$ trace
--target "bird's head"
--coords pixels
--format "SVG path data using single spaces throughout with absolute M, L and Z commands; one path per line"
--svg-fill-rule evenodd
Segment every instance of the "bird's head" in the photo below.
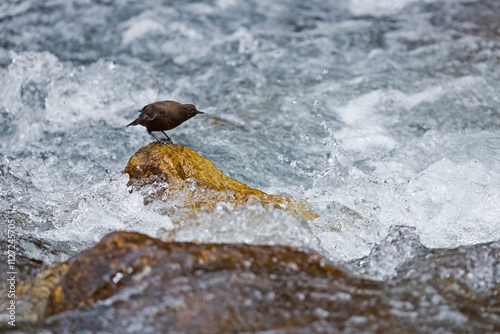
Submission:
M 197 114 L 204 114 L 204 112 L 197 110 L 195 106 L 192 104 L 185 104 L 184 103 L 183 108 L 188 115 L 191 116 L 191 117 L 196 115 Z

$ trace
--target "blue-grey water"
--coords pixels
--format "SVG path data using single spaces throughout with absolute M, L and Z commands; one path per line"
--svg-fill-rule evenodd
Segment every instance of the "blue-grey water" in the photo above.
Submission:
M 226 0 L 204 1 L 12 1 L 0 3 L 0 218 L 3 226 L 14 221 L 20 253 L 45 263 L 64 260 L 93 245 L 111 230 L 132 230 L 160 237 L 177 227 L 177 240 L 287 244 L 314 248 L 335 261 L 348 261 L 366 256 L 386 237 L 392 225 L 409 225 L 427 248 L 452 248 L 500 240 L 500 2 L 494 0 L 464 1 L 368 1 L 242 1 Z M 121 174 L 132 153 L 153 140 L 142 127 L 125 128 L 144 105 L 165 98 L 193 104 L 206 113 L 169 132 L 173 139 L 211 160 L 224 173 L 255 188 L 307 200 L 320 218 L 308 223 L 278 210 L 265 210 L 256 204 L 233 209 L 221 203 L 213 213 L 203 212 L 196 217 L 197 223 L 178 227 L 162 210 L 163 202 L 145 206 L 142 194 L 127 190 L 128 176 Z M 379 280 L 394 273 L 394 257 L 380 255 L 364 275 Z M 500 285 L 499 271 L 490 279 Z M 358 214 L 346 212 L 346 206 Z

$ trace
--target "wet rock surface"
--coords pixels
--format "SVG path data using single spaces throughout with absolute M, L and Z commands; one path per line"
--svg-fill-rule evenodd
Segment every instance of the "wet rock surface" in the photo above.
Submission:
M 44 318 L 44 314 L 48 298 L 57 282 L 62 278 L 69 266 L 67 262 L 61 262 L 55 263 L 49 266 L 44 266 L 38 261 L 30 260 L 23 256 L 19 256 L 17 260 L 19 264 L 16 279 L 15 298 L 2 298 L 0 301 L 0 307 L 2 311 L 7 309 L 11 300 L 15 300 L 15 316 L 17 326 L 23 328 L 39 326 Z M 0 292 L 3 296 L 7 296 L 9 288 L 5 280 L 0 287 Z M 2 321 L 0 324 L 0 330 L 16 329 Z M 8 272 L 7 267 L 5 271 Z
M 467 333 L 492 333 L 500 329 L 499 286 L 499 252 L 491 251 L 500 247 L 494 244 L 470 246 L 449 250 L 431 250 L 420 247 L 414 255 L 398 267 L 396 276 L 383 282 L 359 277 L 347 267 L 330 262 L 313 252 L 281 246 L 257 246 L 241 244 L 199 244 L 179 242 L 166 243 L 138 233 L 128 232 L 113 232 L 94 247 L 78 255 L 65 276 L 57 285 L 50 297 L 46 312 L 46 327 L 55 330 L 59 329 L 116 332 L 196 332 L 203 333 L 275 331 L 281 332 L 310 333 L 354 332 L 359 333 L 433 333 L 451 330 Z M 467 259 L 473 255 L 480 263 L 492 266 L 488 274 L 474 268 L 474 263 Z
M 150 332 L 172 331 L 201 332 L 218 332 L 252 331 L 271 329 L 341 329 L 349 322 L 355 323 L 357 318 L 368 319 L 354 326 L 362 331 L 374 327 L 381 329 L 397 326 L 389 317 L 388 308 L 381 300 L 381 286 L 378 282 L 357 278 L 339 267 L 333 265 L 315 253 L 279 246 L 256 246 L 240 244 L 217 244 L 165 243 L 138 233 L 116 232 L 107 236 L 95 247 L 79 255 L 64 278 L 55 288 L 50 298 L 46 313 L 49 324 L 94 330 L 126 331 L 133 332 L 134 325 L 142 324 L 141 331 Z M 96 318 L 90 323 L 85 320 L 90 317 Z
M 170 208 L 166 207 L 165 212 L 177 222 L 184 219 L 201 207 L 214 208 L 218 202 L 225 202 L 236 206 L 250 202 L 261 202 L 286 211 L 294 215 L 310 220 L 319 217 L 309 210 L 309 206 L 304 201 L 292 199 L 285 195 L 271 195 L 250 187 L 225 175 L 210 161 L 185 146 L 178 145 L 174 148 L 154 142 L 137 151 L 130 159 L 124 171 L 130 178 L 130 185 L 141 187 L 154 185 L 154 188 L 146 198 L 146 203 L 158 197 L 168 202 L 174 193 L 177 198 L 184 198 L 181 211 L 185 211 L 183 215 L 175 214 L 179 207 Z

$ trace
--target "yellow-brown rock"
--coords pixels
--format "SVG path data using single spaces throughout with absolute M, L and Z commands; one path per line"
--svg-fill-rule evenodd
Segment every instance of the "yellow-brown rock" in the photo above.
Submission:
M 33 265 L 32 261 L 20 256 L 17 262 L 18 268 L 24 271 L 27 270 L 30 277 L 26 277 L 23 273 L 19 273 L 15 291 L 15 303 L 16 328 L 39 324 L 43 319 L 46 305 L 48 298 L 57 282 L 63 277 L 69 267 L 69 263 L 63 262 L 55 263 L 49 266 L 44 266 L 40 267 L 36 264 Z M 0 303 L 1 309 L 6 310 L 11 299 L 4 298 Z M 0 332 L 10 327 L 5 322 L 0 325 Z
M 25 307 L 29 305 L 30 315 L 34 321 L 42 320 L 47 300 L 57 282 L 61 279 L 69 268 L 69 264 L 65 262 L 58 262 L 49 266 L 37 274 L 32 281 L 23 281 L 18 284 L 17 289 L 18 296 L 25 299 Z
M 257 202 L 268 203 L 277 208 L 282 209 L 294 215 L 303 217 L 308 220 L 312 220 L 318 216 L 310 211 L 308 205 L 304 201 L 292 199 L 285 195 L 270 195 L 250 187 L 225 175 L 210 161 L 188 148 L 180 145 L 175 148 L 171 148 L 154 142 L 138 150 L 130 159 L 124 171 L 129 175 L 131 180 L 130 184 L 141 186 L 154 183 L 158 181 L 165 181 L 169 184 L 168 189 L 157 189 L 154 196 L 167 199 L 175 192 L 185 190 L 186 199 L 185 205 L 190 206 L 192 210 L 202 207 L 212 208 L 220 201 L 228 202 L 238 206 L 252 201 Z

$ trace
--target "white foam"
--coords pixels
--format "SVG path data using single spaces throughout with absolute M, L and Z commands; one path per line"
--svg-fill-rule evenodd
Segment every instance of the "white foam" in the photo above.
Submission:
M 281 210 L 259 204 L 249 204 L 237 207 L 234 211 L 223 203 L 219 203 L 213 212 L 202 211 L 190 218 L 173 232 L 169 232 L 162 238 L 179 241 L 187 241 L 227 243 L 241 243 L 267 245 L 287 245 L 318 249 L 318 242 L 307 222 L 303 219 L 292 216 Z
M 155 19 L 155 13 L 148 11 L 146 11 L 141 14 L 128 21 L 124 22 L 123 25 L 124 30 L 122 34 L 122 42 L 124 45 L 128 45 L 136 41 L 141 39 L 150 38 L 155 35 L 160 35 L 168 33 L 167 28 L 162 24 Z
M 126 185 L 128 181 L 128 175 L 123 175 L 114 180 L 104 180 L 96 184 L 82 193 L 67 194 L 54 208 L 54 228 L 40 233 L 39 237 L 43 239 L 68 242 L 72 241 L 87 246 L 99 241 L 104 235 L 116 230 L 134 231 L 154 236 L 159 229 L 172 229 L 173 225 L 169 217 L 156 212 L 149 207 L 144 205 L 144 196 L 137 192 L 130 193 Z
M 390 15 L 398 13 L 402 9 L 407 5 L 415 2 L 418 0 L 385 0 L 381 1 L 363 0 L 351 0 L 349 7 L 352 13 L 356 15 Z
M 351 150 L 363 151 L 375 147 L 382 147 L 387 150 L 396 146 L 396 142 L 388 132 L 384 125 L 384 117 L 374 115 L 377 106 L 385 97 L 386 92 L 380 91 L 374 91 L 351 100 L 346 106 L 336 109 L 342 121 L 348 126 L 336 132 L 335 136 L 341 143 L 343 148 Z
M 500 186 L 499 160 L 500 138 L 495 133 L 477 132 L 447 135 L 431 131 L 424 138 L 410 142 L 399 154 L 372 163 L 375 171 L 367 173 L 355 168 L 350 170 L 348 179 L 345 185 L 333 191 L 326 192 L 331 200 L 335 200 L 357 211 L 372 223 L 382 236 L 386 234 L 389 227 L 393 225 L 415 226 L 424 244 L 429 247 L 456 247 L 460 245 L 498 240 L 500 236 L 500 196 L 498 190 Z M 321 183 L 317 185 L 321 190 Z

